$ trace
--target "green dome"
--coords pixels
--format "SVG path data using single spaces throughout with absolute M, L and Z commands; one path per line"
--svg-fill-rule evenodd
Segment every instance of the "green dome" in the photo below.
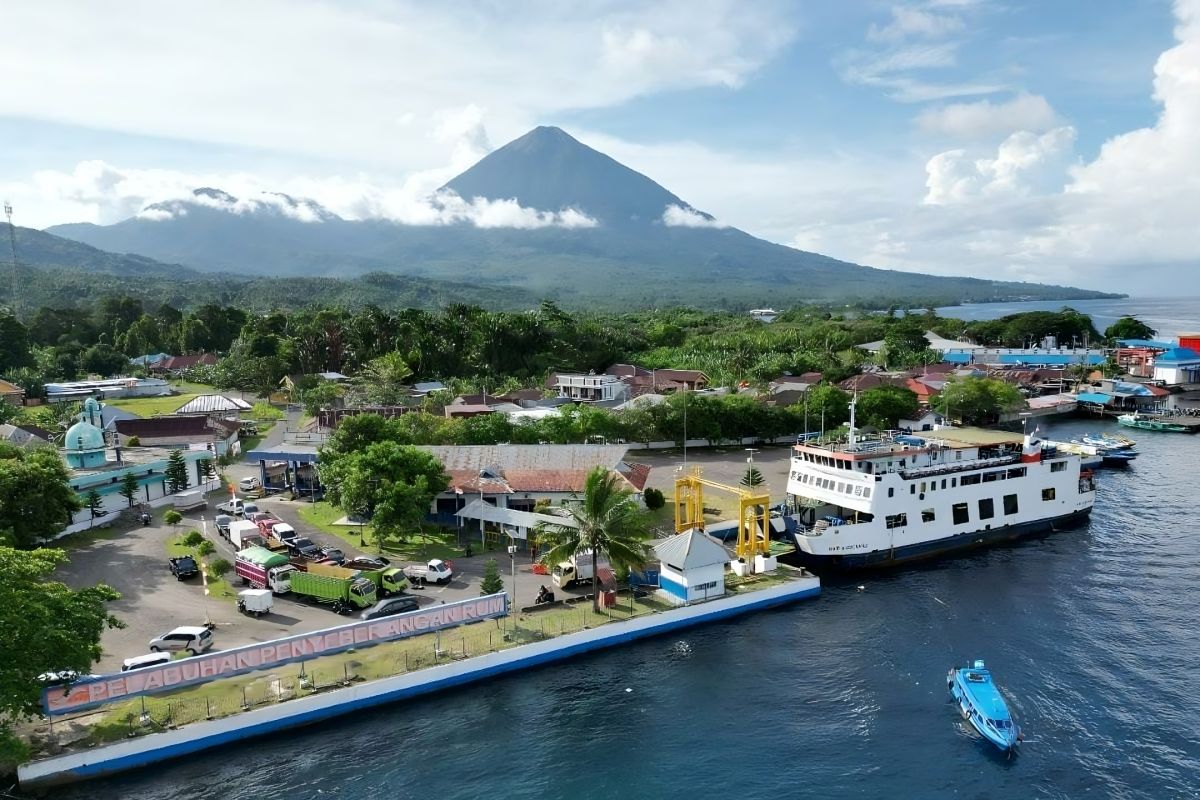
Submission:
M 69 452 L 100 450 L 105 448 L 105 439 L 101 430 L 95 426 L 84 421 L 79 421 L 68 429 L 64 442 L 64 449 Z

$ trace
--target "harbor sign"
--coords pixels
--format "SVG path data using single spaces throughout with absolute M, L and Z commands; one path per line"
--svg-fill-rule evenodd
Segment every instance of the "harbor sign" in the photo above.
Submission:
M 380 619 L 358 622 L 318 631 L 177 660 L 165 664 L 48 688 L 42 694 L 43 707 L 48 716 L 60 715 L 142 695 L 174 690 L 183 687 L 341 652 L 357 647 L 392 641 L 508 614 L 508 594 L 499 593 L 435 606 Z

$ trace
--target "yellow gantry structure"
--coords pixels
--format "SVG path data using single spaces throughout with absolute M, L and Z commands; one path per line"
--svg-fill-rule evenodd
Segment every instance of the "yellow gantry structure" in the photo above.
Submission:
M 769 555 L 769 496 L 758 494 L 753 490 L 726 485 L 702 477 L 701 470 L 697 467 L 687 474 L 677 478 L 675 482 L 675 528 L 678 533 L 694 528 L 704 531 L 704 512 L 703 493 L 705 487 L 734 495 L 739 498 L 739 519 L 736 555 L 752 564 L 755 554 Z

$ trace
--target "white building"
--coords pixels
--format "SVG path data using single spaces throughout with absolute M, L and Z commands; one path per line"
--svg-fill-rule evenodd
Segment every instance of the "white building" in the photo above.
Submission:
M 559 397 L 573 400 L 593 402 L 617 401 L 629 398 L 629 386 L 617 376 L 605 374 L 582 374 L 560 373 L 555 376 L 554 387 Z
M 1176 385 L 1200 383 L 1200 355 L 1188 348 L 1178 347 L 1166 351 L 1154 357 L 1153 368 L 1153 379 L 1169 385 Z
M 659 594 L 669 601 L 678 605 L 718 598 L 725 594 L 725 568 L 731 557 L 724 547 L 708 536 L 696 530 L 690 530 L 667 539 L 653 548 L 661 563 L 659 583 Z
M 45 384 L 46 398 L 48 402 L 59 402 L 84 399 L 88 397 L 97 397 L 103 400 L 126 397 L 166 396 L 171 393 L 170 383 L 162 379 L 156 378 L 121 377 L 109 379 L 50 383 Z

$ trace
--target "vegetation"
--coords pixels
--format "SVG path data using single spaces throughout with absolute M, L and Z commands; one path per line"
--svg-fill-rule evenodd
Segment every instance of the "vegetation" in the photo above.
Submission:
M 631 491 L 620 486 L 618 477 L 603 467 L 597 467 L 587 475 L 582 499 L 564 506 L 575 525 L 547 524 L 540 525 L 538 535 L 540 546 L 545 548 L 540 560 L 542 564 L 553 565 L 564 561 L 590 558 L 595 575 L 601 553 L 617 568 L 642 568 L 649 557 L 649 518 L 634 499 Z M 600 611 L 599 591 L 593 593 L 593 608 Z
M 227 560 L 223 558 L 219 558 L 210 562 L 207 566 L 208 574 L 213 578 L 220 579 L 232 569 L 231 563 Z M 211 544 L 211 542 L 206 543 Z
M 664 507 L 666 502 L 665 497 L 662 491 L 653 487 L 647 487 L 643 493 L 643 500 L 648 510 L 652 511 L 656 511 Z
M 30 548 L 58 533 L 76 511 L 82 507 L 75 493 L 69 485 L 69 474 L 63 461 L 57 452 L 49 448 L 24 450 L 0 443 L 0 545 L 10 545 L 21 548 Z
M 497 562 L 495 558 L 489 558 L 485 563 L 484 571 L 481 582 L 480 589 L 480 595 L 483 596 L 498 593 L 504 590 L 502 578 L 499 573 Z
M 994 423 L 1001 413 L 1008 412 L 1023 407 L 1024 398 L 1016 388 L 1003 381 L 988 378 L 970 376 L 953 378 L 947 381 L 935 404 L 940 413 L 952 420 L 958 420 L 966 424 L 978 425 Z
M 748 487 L 754 487 L 762 485 L 765 481 L 761 472 L 757 467 L 749 466 L 741 477 L 740 481 L 741 485 Z
M 163 519 L 164 523 L 172 526 L 173 527 L 182 522 L 183 516 L 177 511 L 173 509 L 167 511 L 164 515 Z
M 204 538 L 200 531 L 193 529 L 184 535 L 183 539 L 183 543 L 186 547 L 193 548 L 199 547 L 204 540 Z
M 1134 339 L 1151 340 L 1156 335 L 1157 331 L 1135 317 L 1131 316 L 1126 316 L 1119 319 L 1105 330 L 1104 334 L 1105 338 L 1111 341 L 1126 339 Z
M 99 492 L 95 489 L 90 489 L 84 499 L 84 506 L 89 511 L 90 519 L 93 523 L 95 519 L 103 514 L 103 502 Z
M 137 477 L 132 472 L 126 472 L 122 477 L 119 490 L 119 494 L 127 500 L 127 506 L 132 507 L 136 498 L 140 487 Z
M 858 397 L 856 408 L 857 424 L 861 426 L 871 426 L 881 430 L 897 428 L 898 419 L 911 419 L 917 414 L 919 403 L 917 395 L 909 389 L 890 385 L 883 385 L 867 390 Z
M 41 549 L 22 551 L 0 545 L 0 628 L 4 633 L 0 638 L 0 767 L 15 765 L 27 756 L 26 747 L 12 734 L 11 725 L 40 712 L 41 683 L 37 677 L 45 673 L 71 671 L 86 675 L 101 654 L 100 638 L 106 628 L 122 626 L 107 610 L 106 604 L 119 598 L 118 593 L 103 584 L 75 591 L 61 583 L 45 580 L 67 557 L 61 549 Z
M 189 485 L 189 478 L 187 466 L 181 450 L 171 450 L 164 473 L 168 493 L 174 494 L 183 490 Z

